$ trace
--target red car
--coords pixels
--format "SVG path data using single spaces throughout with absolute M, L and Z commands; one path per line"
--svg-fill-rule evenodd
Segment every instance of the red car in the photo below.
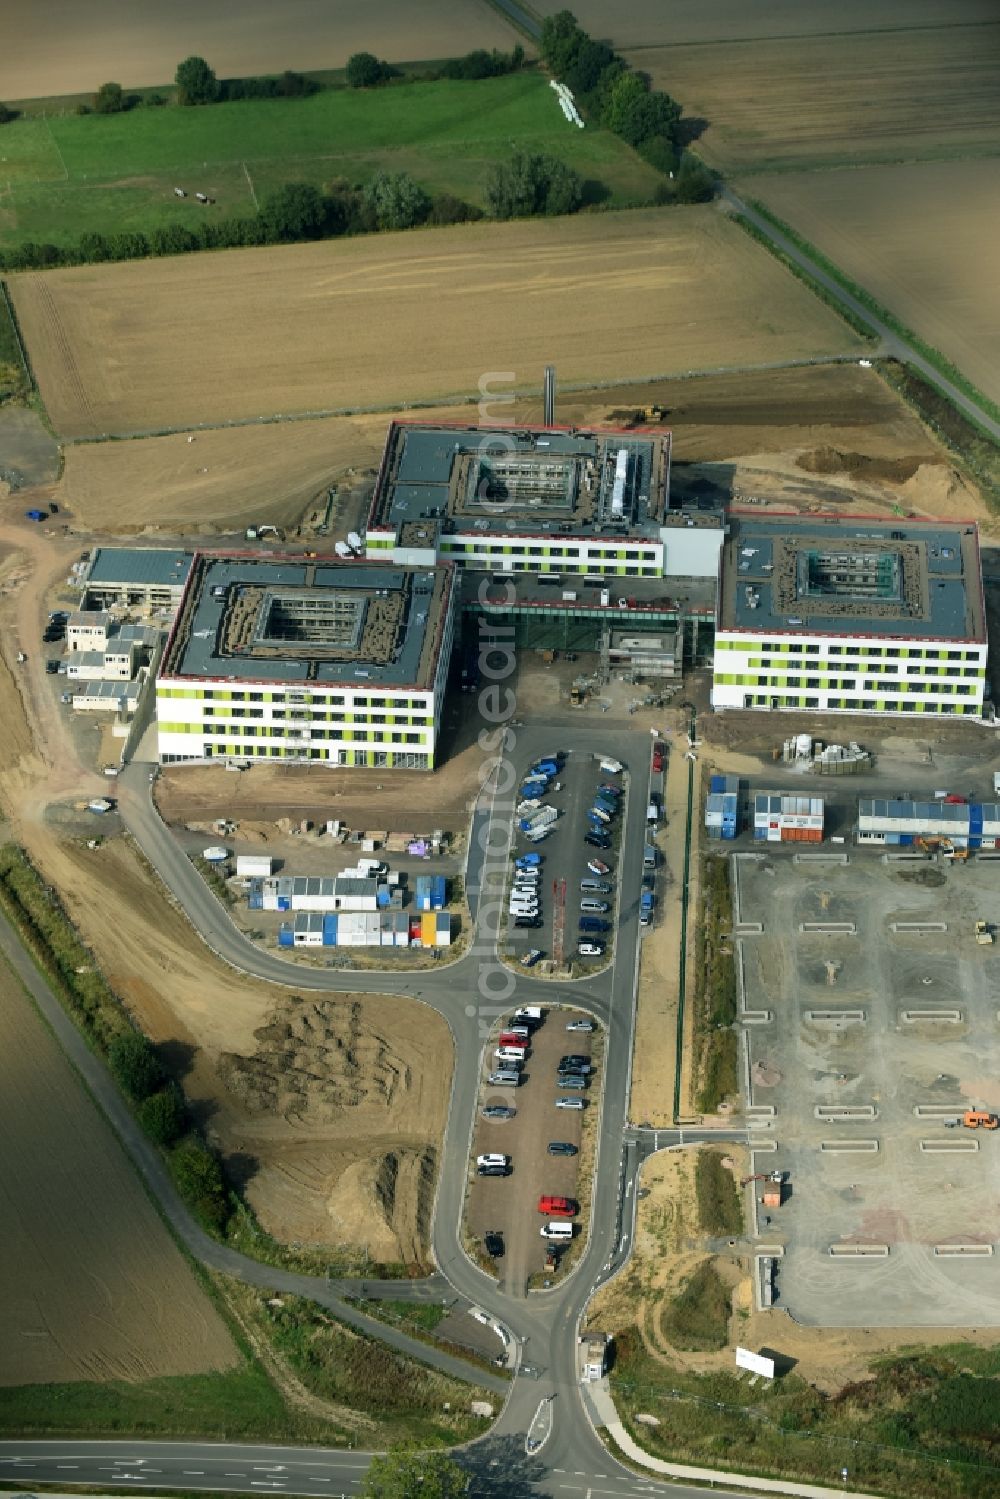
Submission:
M 652 768 L 654 773 L 662 772 L 664 765 L 664 746 L 658 743 L 653 747 L 652 764 Z
M 578 1205 L 574 1200 L 563 1197 L 542 1195 L 538 1203 L 538 1211 L 547 1216 L 556 1216 L 573 1217 L 578 1213 Z

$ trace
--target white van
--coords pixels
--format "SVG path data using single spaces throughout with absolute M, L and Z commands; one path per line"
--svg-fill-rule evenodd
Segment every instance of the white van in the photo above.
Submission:
M 610 774 L 620 774 L 624 768 L 622 763 L 610 757 L 602 757 L 599 762 L 599 766 L 601 770 Z
M 547 1240 L 568 1243 L 573 1239 L 573 1223 L 553 1220 L 543 1224 L 540 1230 L 540 1236 Z
M 580 901 L 580 910 L 585 913 L 598 914 L 606 914 L 609 910 L 609 904 L 605 901 L 590 898 L 586 898 Z
M 527 1054 L 526 1046 L 510 1045 L 504 1045 L 496 1048 L 493 1054 L 498 1063 L 523 1062 Z
M 536 899 L 526 899 L 522 897 L 512 899 L 509 905 L 509 915 L 514 916 L 535 916 L 539 914 L 539 906 Z

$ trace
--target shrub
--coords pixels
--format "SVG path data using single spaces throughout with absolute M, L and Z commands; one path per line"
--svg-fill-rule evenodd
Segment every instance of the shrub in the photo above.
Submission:
M 705 1260 L 692 1274 L 662 1316 L 661 1325 L 663 1333 L 676 1348 L 691 1351 L 707 1351 L 725 1347 L 728 1340 L 728 1323 L 731 1307 L 729 1292 L 720 1279 L 711 1260 Z
M 514 152 L 508 162 L 499 164 L 492 168 L 486 182 L 486 199 L 491 216 L 500 219 L 574 212 L 582 204 L 583 184 L 578 173 L 561 161 L 540 153 Z
M 188 1139 L 176 1147 L 170 1158 L 170 1169 L 179 1194 L 205 1226 L 214 1232 L 220 1233 L 224 1230 L 230 1211 L 227 1191 L 219 1159 L 206 1145 L 194 1139 Z
M 346 71 L 346 79 L 348 86 L 355 89 L 378 87 L 398 72 L 372 53 L 363 51 L 352 55 L 347 62 Z
M 483 211 L 476 206 L 468 204 L 454 195 L 446 193 L 433 198 L 427 218 L 428 223 L 439 226 L 479 220 L 483 217 Z
M 112 1040 L 108 1050 L 108 1061 L 110 1069 L 120 1087 L 135 1103 L 146 1099 L 160 1088 L 164 1080 L 163 1069 L 148 1038 L 137 1031 L 128 1031 Z
M 321 192 L 309 183 L 294 182 L 286 184 L 267 197 L 262 205 L 260 217 L 270 239 L 290 242 L 321 238 L 326 227 L 327 206 Z
M 214 72 L 203 58 L 191 55 L 178 66 L 175 76 L 178 103 L 185 106 L 192 106 L 214 103 L 219 97 L 219 84 Z
M 0 102 L 0 125 L 7 123 L 17 118 L 17 113 L 4 103 Z
M 716 178 L 709 168 L 694 155 L 684 154 L 675 182 L 675 195 L 677 202 L 690 203 L 706 201 L 714 196 L 716 188 Z
M 426 219 L 430 208 L 430 199 L 424 190 L 405 172 L 390 173 L 379 172 L 366 184 L 363 194 L 364 203 L 373 215 L 376 227 L 380 230 L 401 230 L 413 227 Z
M 94 112 L 98 114 L 110 114 L 123 111 L 126 107 L 125 99 L 121 85 L 115 82 L 108 82 L 101 85 L 94 97 L 93 106 Z
M 187 1112 L 181 1091 L 173 1081 L 165 1087 L 145 1098 L 138 1110 L 138 1118 L 143 1129 L 153 1142 L 162 1146 L 172 1145 L 187 1131 Z

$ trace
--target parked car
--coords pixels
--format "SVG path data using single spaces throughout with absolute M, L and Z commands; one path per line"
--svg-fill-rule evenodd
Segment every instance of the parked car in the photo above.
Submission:
M 542 956 L 542 950 L 538 949 L 532 948 L 520 958 L 521 965 L 527 968 L 533 967 L 539 960 Z
M 505 1166 L 481 1166 L 476 1168 L 476 1175 L 479 1177 L 506 1177 L 509 1173 L 509 1168 Z
M 536 868 L 543 862 L 543 856 L 539 854 L 529 852 L 516 859 L 515 864 L 517 868 Z
M 569 1067 L 576 1067 L 588 1072 L 592 1070 L 592 1059 L 588 1056 L 581 1054 L 566 1054 L 560 1060 L 560 1066 Z
M 62 610 L 56 610 L 49 613 L 48 618 L 50 622 L 63 622 L 68 621 L 69 615 L 68 611 Z
M 546 1195 L 542 1194 L 538 1202 L 538 1211 L 548 1217 L 556 1216 L 571 1217 L 576 1216 L 579 1210 L 577 1202 L 567 1197 Z
M 664 751 L 665 747 L 662 744 L 658 743 L 653 746 L 652 763 L 652 769 L 654 773 L 659 773 L 663 771 L 664 765 Z
M 587 941 L 578 943 L 577 951 L 579 956 L 591 958 L 598 957 L 603 955 L 604 949 L 603 944 Z
M 468 1314 L 475 1320 L 481 1324 L 487 1326 L 491 1325 L 491 1317 L 485 1310 L 474 1305 L 469 1307 Z
M 542 924 L 541 918 L 537 915 L 526 916 L 524 915 L 516 915 L 514 922 L 514 927 L 520 929 L 538 929 Z
M 592 878 L 588 878 L 580 881 L 580 892 L 586 894 L 610 894 L 612 886 L 607 882 L 602 880 Z
M 488 1231 L 484 1236 L 484 1247 L 487 1254 L 492 1258 L 497 1259 L 504 1256 L 504 1239 L 501 1231 Z
M 484 1118 L 492 1120 L 507 1120 L 516 1116 L 516 1109 L 507 1105 L 499 1105 L 495 1104 L 484 1106 L 481 1112 Z
M 45 662 L 46 674 L 58 674 L 59 664 L 57 660 L 50 659 Z
M 571 1073 L 560 1071 L 557 1076 L 557 1084 L 560 1088 L 581 1091 L 585 1090 L 588 1086 L 588 1079 L 576 1073 Z
M 580 1032 L 589 1033 L 594 1031 L 596 1027 L 594 1022 L 588 1019 L 579 1019 L 566 1023 L 566 1030 L 569 1032 Z
M 610 930 L 610 923 L 600 918 L 590 917 L 580 917 L 578 927 L 581 932 L 594 933 L 603 933 Z
M 568 1242 L 573 1238 L 574 1228 L 573 1224 L 566 1221 L 552 1221 L 541 1226 L 540 1233 L 544 1239 Z
M 547 1153 L 553 1156 L 575 1156 L 578 1152 L 577 1146 L 569 1142 L 561 1141 L 550 1141 L 547 1146 Z
M 605 914 L 609 911 L 610 907 L 607 901 L 587 897 L 580 901 L 580 910 L 585 913 L 590 914 Z
M 509 1166 L 511 1158 L 506 1154 L 495 1152 L 478 1155 L 476 1161 L 477 1166 Z
M 493 1070 L 488 1076 L 488 1083 L 492 1086 L 519 1086 L 521 1079 L 520 1072 L 511 1067 L 504 1067 Z
M 560 1097 L 555 1100 L 555 1106 L 560 1109 L 580 1111 L 586 1107 L 586 1101 L 580 1098 L 564 1097 Z
M 527 1046 L 519 1045 L 501 1045 L 496 1048 L 494 1054 L 497 1061 L 501 1063 L 514 1062 L 523 1063 L 527 1055 Z
M 584 838 L 585 844 L 600 850 L 608 850 L 611 846 L 611 840 L 607 835 L 596 833 L 591 831 L 586 834 Z
M 595 858 L 588 861 L 587 866 L 588 870 L 598 876 L 607 876 L 611 874 L 611 867 L 599 859 Z

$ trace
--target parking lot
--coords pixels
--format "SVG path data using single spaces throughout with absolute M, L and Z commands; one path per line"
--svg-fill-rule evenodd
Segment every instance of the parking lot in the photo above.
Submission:
M 583 754 L 559 755 L 559 770 L 540 800 L 560 813 L 544 840 L 533 844 L 516 825 L 513 849 L 515 857 L 536 853 L 540 856 L 538 884 L 538 927 L 517 928 L 508 909 L 510 889 L 516 872 L 513 859 L 504 903 L 507 945 L 511 956 L 518 958 L 531 949 L 539 949 L 545 958 L 552 958 L 556 948 L 553 926 L 557 901 L 564 900 L 563 959 L 586 971 L 598 967 L 604 959 L 602 955 L 584 956 L 577 954 L 578 943 L 588 941 L 603 945 L 607 952 L 611 952 L 617 911 L 618 854 L 624 805 L 624 776 L 602 772 L 597 759 Z M 583 839 L 590 830 L 588 811 L 602 782 L 623 788 L 619 801 L 622 809 L 606 826 L 611 845 L 606 851 L 586 844 Z M 610 893 L 594 892 L 589 898 L 608 903 L 609 911 L 589 913 L 595 921 L 608 923 L 606 931 L 582 932 L 578 924 L 586 914 L 580 908 L 581 900 L 589 897 L 581 889 L 581 881 L 597 879 L 612 886 Z M 608 865 L 611 873 L 602 875 L 586 867 L 592 859 Z M 522 781 L 530 769 L 527 763 L 522 768 Z
M 996 920 L 1000 862 L 884 862 L 879 851 L 854 849 L 847 864 L 814 861 L 781 851 L 736 860 L 740 921 L 762 924 L 763 935 L 741 938 L 744 1023 L 740 1065 L 754 1118 L 750 1138 L 778 1146 L 754 1152 L 754 1172 L 789 1172 L 786 1202 L 779 1208 L 758 1207 L 760 1242 L 786 1246 L 777 1271 L 776 1304 L 807 1324 L 853 1326 L 1000 1326 L 1000 1131 L 968 1130 L 959 1122 L 967 1108 L 1000 1111 L 1000 947 L 975 944 L 975 920 Z
M 481 1105 L 505 1104 L 516 1108 L 515 1118 L 499 1122 L 478 1116 L 474 1132 L 470 1170 L 473 1174 L 467 1205 L 467 1228 L 481 1243 L 485 1233 L 497 1230 L 503 1232 L 505 1253 L 495 1264 L 502 1288 L 510 1294 L 524 1295 L 530 1275 L 544 1270 L 549 1246 L 539 1232 L 546 1219 L 537 1209 L 542 1194 L 578 1198 L 577 1156 L 552 1156 L 547 1148 L 550 1141 L 568 1142 L 579 1149 L 585 1109 L 597 1108 L 600 1079 L 591 1079 L 585 1091 L 570 1092 L 557 1084 L 558 1062 L 566 1053 L 590 1057 L 592 1035 L 566 1030 L 567 1024 L 587 1017 L 575 1009 L 548 1007 L 542 1024 L 533 1032 L 519 1087 L 493 1087 L 485 1081 L 494 1065 L 492 1041 L 487 1047 Z M 497 1152 L 511 1158 L 511 1173 L 505 1177 L 475 1177 L 476 1156 Z M 557 1109 L 556 1098 L 566 1096 L 586 1100 L 584 1111 Z M 576 1217 L 576 1234 L 587 1231 Z

